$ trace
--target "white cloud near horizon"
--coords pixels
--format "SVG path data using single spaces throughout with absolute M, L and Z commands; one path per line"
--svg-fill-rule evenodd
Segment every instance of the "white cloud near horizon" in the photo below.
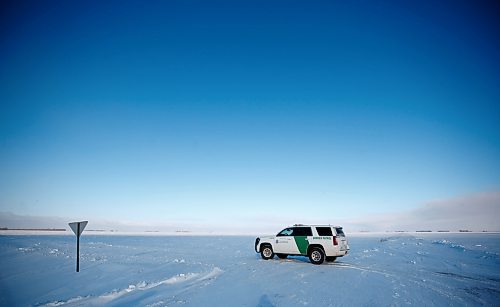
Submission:
M 454 198 L 430 201 L 413 210 L 361 217 L 357 219 L 349 219 L 330 221 L 322 217 L 318 220 L 302 220 L 300 216 L 293 220 L 269 217 L 262 219 L 262 217 L 256 217 L 241 219 L 232 219 L 224 222 L 218 221 L 197 221 L 193 220 L 179 221 L 148 222 L 140 221 L 122 221 L 98 219 L 93 219 L 89 221 L 88 229 L 101 230 L 136 231 L 136 232 L 151 231 L 171 232 L 180 231 L 190 231 L 196 233 L 253 234 L 260 233 L 273 233 L 296 222 L 309 223 L 333 223 L 344 226 L 347 232 L 366 231 L 390 231 L 403 230 L 407 231 L 426 230 L 445 230 L 456 231 L 462 229 L 467 229 L 473 231 L 500 231 L 500 191 L 492 191 L 472 194 Z M 0 212 L 0 227 L 17 228 L 65 228 L 69 230 L 68 222 L 78 220 L 73 218 L 59 217 L 25 216 L 7 212 Z
M 430 201 L 416 209 L 405 212 L 398 212 L 390 214 L 376 216 L 364 217 L 356 221 L 344 221 L 348 224 L 352 227 L 361 230 L 379 231 L 392 230 L 405 230 L 409 231 L 424 230 L 444 230 L 457 231 L 463 229 L 474 231 L 500 231 L 500 191 L 476 193 L 454 198 Z

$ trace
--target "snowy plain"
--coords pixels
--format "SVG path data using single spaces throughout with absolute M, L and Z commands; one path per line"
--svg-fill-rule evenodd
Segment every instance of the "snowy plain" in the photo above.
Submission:
M 500 234 L 488 233 L 400 233 L 348 235 L 351 253 L 335 262 L 312 266 L 306 257 L 290 257 L 284 260 L 262 260 L 254 250 L 254 237 L 230 236 L 106 236 L 84 233 L 81 238 L 81 252 L 80 273 L 75 272 L 76 237 L 68 235 L 0 235 L 0 306 L 121 306 L 126 305 L 149 306 L 370 306 L 433 305 L 477 305 L 500 306 Z

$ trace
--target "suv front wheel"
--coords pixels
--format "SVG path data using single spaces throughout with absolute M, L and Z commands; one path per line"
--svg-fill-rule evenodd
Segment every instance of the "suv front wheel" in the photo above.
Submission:
M 308 255 L 311 262 L 312 263 L 318 265 L 323 263 L 325 259 L 325 254 L 322 249 L 318 247 L 315 247 L 310 250 L 309 255 Z
M 274 257 L 274 253 L 271 246 L 270 245 L 266 245 L 262 247 L 261 248 L 261 257 L 266 260 L 272 259 Z

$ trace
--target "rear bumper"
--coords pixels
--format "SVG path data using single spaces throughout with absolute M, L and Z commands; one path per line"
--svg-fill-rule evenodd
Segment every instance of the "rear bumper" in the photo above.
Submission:
M 340 250 L 339 253 L 340 258 L 342 256 L 344 256 L 348 254 L 349 250 Z
M 255 247 L 254 245 L 255 252 L 259 253 L 259 248 L 260 238 L 256 238 L 255 243 Z

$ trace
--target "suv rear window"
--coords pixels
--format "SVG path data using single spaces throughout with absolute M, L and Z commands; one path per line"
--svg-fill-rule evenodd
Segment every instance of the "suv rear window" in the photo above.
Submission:
M 319 236 L 333 236 L 331 227 L 316 227 L 316 229 L 318 233 Z
M 310 227 L 295 227 L 293 230 L 293 236 L 312 236 L 312 231 Z
M 338 236 L 345 237 L 345 235 L 343 231 L 343 228 L 341 227 L 336 227 L 335 229 Z

